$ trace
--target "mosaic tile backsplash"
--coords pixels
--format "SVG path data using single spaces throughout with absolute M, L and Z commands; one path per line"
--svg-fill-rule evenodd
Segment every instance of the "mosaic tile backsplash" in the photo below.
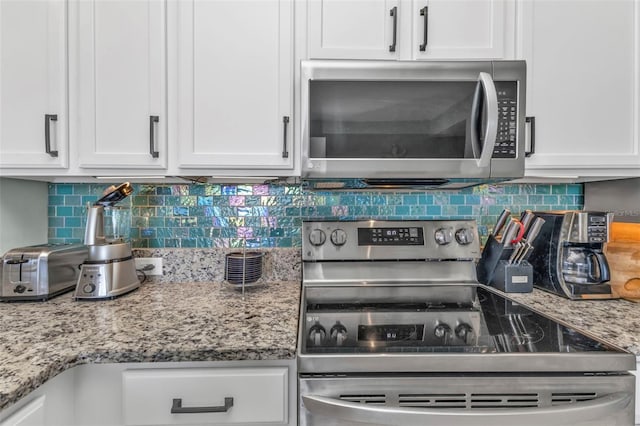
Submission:
M 515 216 L 525 209 L 539 210 L 582 209 L 584 202 L 583 184 L 524 184 L 484 185 L 453 191 L 430 191 L 384 192 L 308 191 L 297 185 L 156 184 L 134 184 L 134 193 L 120 204 L 131 208 L 131 223 L 130 236 L 133 248 L 226 248 L 243 247 L 301 247 L 301 225 L 303 220 L 348 220 L 371 219 L 401 220 L 456 219 L 477 219 L 480 236 L 487 236 L 503 208 L 508 206 Z M 83 242 L 87 202 L 92 204 L 109 184 L 49 184 L 49 243 Z

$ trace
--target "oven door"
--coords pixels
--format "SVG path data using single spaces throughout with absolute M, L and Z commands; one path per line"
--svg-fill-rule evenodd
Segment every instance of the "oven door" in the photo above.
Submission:
M 502 78 L 496 76 L 496 62 L 437 62 L 305 61 L 302 66 L 302 139 L 303 150 L 302 175 L 306 178 L 367 178 L 371 179 L 430 178 L 488 178 L 494 176 L 518 177 L 523 175 L 524 156 L 519 147 L 519 124 L 524 124 L 524 112 L 519 110 L 524 93 L 524 61 L 501 63 L 504 70 Z
M 632 425 L 634 417 L 634 377 L 628 374 L 600 376 L 574 375 L 503 375 L 460 374 L 456 375 L 387 376 L 373 375 L 330 377 L 299 377 L 301 426 L 424 425 L 451 426 L 482 425 L 556 426 L 565 425 L 579 426 Z

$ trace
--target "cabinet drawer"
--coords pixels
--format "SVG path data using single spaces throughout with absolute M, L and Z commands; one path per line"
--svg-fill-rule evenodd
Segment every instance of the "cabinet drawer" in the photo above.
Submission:
M 160 369 L 128 370 L 123 373 L 123 419 L 125 425 L 147 425 L 269 423 L 274 424 L 287 423 L 288 368 L 272 368 L 226 368 Z

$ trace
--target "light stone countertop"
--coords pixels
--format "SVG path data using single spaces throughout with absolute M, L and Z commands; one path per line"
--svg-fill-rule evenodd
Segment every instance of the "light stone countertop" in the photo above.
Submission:
M 247 289 L 244 302 L 240 291 L 215 283 L 164 284 L 146 283 L 134 292 L 113 300 L 99 301 L 73 301 L 71 292 L 45 302 L 0 303 L 0 410 L 13 403 L 59 373 L 76 365 L 94 363 L 295 359 L 301 282 L 283 281 Z
M 300 281 L 281 281 L 249 289 L 243 302 L 239 291 L 216 283 L 188 283 L 184 284 L 148 283 L 133 293 L 110 301 L 74 302 L 70 292 L 44 303 L 0 303 L 0 410 L 13 403 L 59 373 L 76 365 L 94 363 L 291 359 L 295 358 L 300 294 Z M 531 293 L 508 293 L 507 297 L 635 354 L 640 356 L 640 304 L 622 300 L 571 301 L 536 289 Z

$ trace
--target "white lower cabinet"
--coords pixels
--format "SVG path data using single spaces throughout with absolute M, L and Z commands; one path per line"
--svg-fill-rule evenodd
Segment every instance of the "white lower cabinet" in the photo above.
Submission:
M 74 419 L 74 384 L 75 370 L 71 369 L 60 374 L 47 382 L 11 406 L 0 412 L 0 426 L 56 426 L 77 424 Z
M 0 426 L 41 426 L 45 425 L 45 405 L 46 395 L 41 395 L 23 404 L 11 415 L 0 423 Z
M 123 374 L 123 420 L 125 425 L 167 425 L 202 424 L 245 424 L 264 423 L 287 424 L 287 390 L 288 372 L 286 368 L 278 367 L 272 368 L 205 368 L 181 369 L 126 370 Z
M 295 360 L 278 360 L 256 361 L 241 361 L 91 364 L 71 368 L 60 374 L 0 413 L 0 426 L 107 426 L 140 425 L 248 425 L 252 426 L 281 425 L 293 426 L 297 424 L 297 380 Z

